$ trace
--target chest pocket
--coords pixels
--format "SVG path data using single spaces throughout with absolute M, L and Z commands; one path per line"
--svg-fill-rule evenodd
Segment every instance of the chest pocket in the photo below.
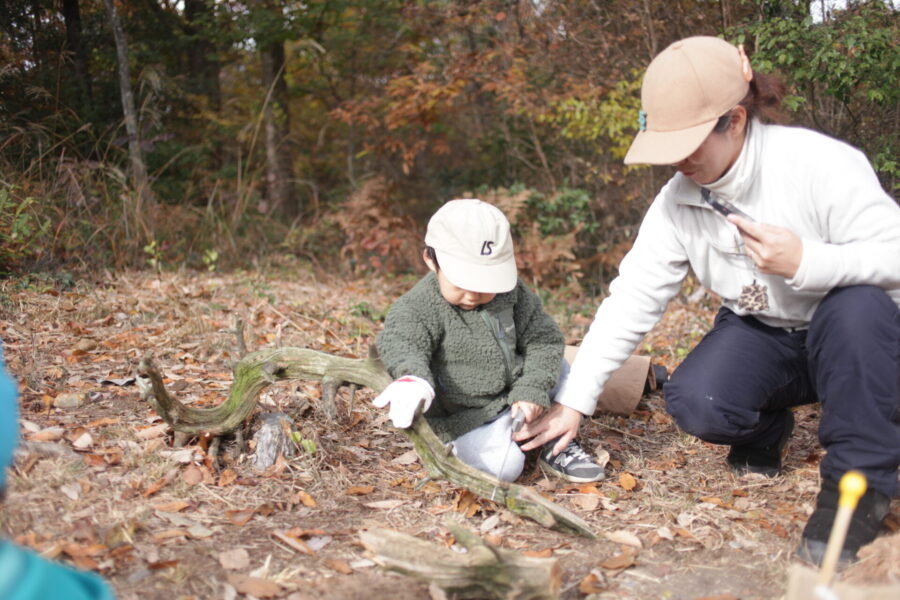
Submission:
M 516 349 L 517 339 L 512 306 L 496 311 L 482 310 L 481 315 L 496 341 L 503 355 L 506 368 L 508 381 L 512 380 L 517 367 L 516 362 Z

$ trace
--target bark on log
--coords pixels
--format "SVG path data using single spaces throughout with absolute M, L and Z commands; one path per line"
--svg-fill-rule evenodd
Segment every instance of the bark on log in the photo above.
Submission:
M 284 347 L 257 351 L 247 354 L 234 366 L 234 381 L 228 397 L 225 402 L 215 408 L 199 408 L 186 406 L 168 394 L 162 381 L 162 377 L 149 356 L 144 357 L 139 366 L 139 374 L 150 378 L 151 388 L 142 395 L 174 430 L 194 434 L 206 432 L 216 436 L 232 431 L 247 419 L 256 405 L 259 394 L 269 385 L 278 381 L 298 379 L 309 379 L 320 380 L 327 377 L 349 383 L 364 385 L 377 392 L 383 389 L 391 380 L 377 359 L 351 359 L 303 348 Z M 325 404 L 334 400 L 324 398 Z
M 463 527 L 452 525 L 449 527 L 457 542 L 466 548 L 466 553 L 456 552 L 442 545 L 431 543 L 397 531 L 386 529 L 374 529 L 361 532 L 361 542 L 373 555 L 373 560 L 385 568 L 431 583 L 457 598 L 536 600 L 551 600 L 560 597 L 561 572 L 557 559 L 525 556 L 493 546 Z
M 176 431 L 220 435 L 235 429 L 249 417 L 261 391 L 271 383 L 283 380 L 306 379 L 363 385 L 379 393 L 392 381 L 377 358 L 355 359 L 340 357 L 309 349 L 286 347 L 258 351 L 248 354 L 235 365 L 232 389 L 225 402 L 214 408 L 197 408 L 184 405 L 166 392 L 161 375 L 146 355 L 139 365 L 140 374 L 149 378 L 152 384 L 141 392 L 161 417 Z M 439 439 L 422 416 L 417 414 L 410 429 L 401 430 L 412 440 L 417 453 L 432 479 L 444 479 L 483 498 L 492 499 L 515 513 L 532 519 L 546 527 L 575 533 L 591 538 L 597 537 L 584 521 L 572 512 L 546 499 L 531 488 L 502 481 L 464 463 L 452 455 L 451 447 Z M 327 385 L 323 391 L 323 404 L 332 405 L 337 386 Z

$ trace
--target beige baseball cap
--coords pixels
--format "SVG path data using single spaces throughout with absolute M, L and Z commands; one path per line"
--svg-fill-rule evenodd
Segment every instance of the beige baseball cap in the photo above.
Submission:
M 429 220 L 424 244 L 434 248 L 440 269 L 451 283 L 465 290 L 481 293 L 503 293 L 511 291 L 517 284 L 517 269 L 509 223 L 502 211 L 492 205 L 477 199 L 456 199 L 445 203 Z
M 640 129 L 624 159 L 625 164 L 675 164 L 691 155 L 709 135 L 719 118 L 737 105 L 747 94 L 752 73 L 745 56 L 739 48 L 719 38 L 704 36 L 696 36 L 674 42 L 652 60 L 644 75 L 641 92 L 642 110 L 640 117 Z

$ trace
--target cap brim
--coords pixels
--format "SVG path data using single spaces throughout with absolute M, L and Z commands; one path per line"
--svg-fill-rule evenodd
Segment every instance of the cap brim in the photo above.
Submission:
M 678 163 L 692 154 L 703 142 L 711 132 L 718 119 L 714 119 L 692 127 L 675 131 L 659 131 L 645 130 L 638 133 L 624 158 L 624 164 L 640 164 L 669 165 Z
M 514 255 L 502 263 L 489 265 L 477 265 L 462 260 L 439 250 L 435 249 L 439 267 L 449 281 L 461 289 L 479 293 L 506 293 L 515 288 L 517 281 L 517 268 Z

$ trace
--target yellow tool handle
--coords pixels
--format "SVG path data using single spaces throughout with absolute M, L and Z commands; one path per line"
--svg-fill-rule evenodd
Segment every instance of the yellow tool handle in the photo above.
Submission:
M 867 482 L 865 476 L 858 471 L 849 471 L 842 476 L 839 485 L 840 494 L 839 501 L 839 507 L 846 507 L 855 510 L 859 500 L 864 494 L 867 488 Z
M 844 544 L 852 515 L 861 496 L 865 493 L 867 486 L 866 477 L 858 471 L 849 471 L 842 476 L 839 486 L 840 493 L 835 521 L 830 534 L 818 579 L 818 584 L 822 586 L 830 586 L 834 575 L 838 559 Z

